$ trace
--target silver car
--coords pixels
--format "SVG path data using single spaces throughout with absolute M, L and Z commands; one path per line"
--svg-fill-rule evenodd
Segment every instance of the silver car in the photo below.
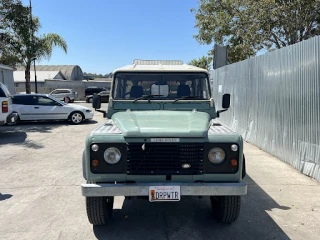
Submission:
M 92 110 L 86 107 L 80 105 L 72 104 L 67 104 L 49 95 L 41 94 L 19 94 L 13 96 L 13 111 L 17 113 L 19 121 L 25 121 L 54 120 L 69 120 L 74 124 L 78 124 L 82 122 L 87 119 L 92 119 L 94 114 Z
M 78 95 L 79 94 L 71 89 L 55 89 L 55 90 L 48 94 L 54 97 L 59 100 L 66 102 L 64 103 L 74 102 Z

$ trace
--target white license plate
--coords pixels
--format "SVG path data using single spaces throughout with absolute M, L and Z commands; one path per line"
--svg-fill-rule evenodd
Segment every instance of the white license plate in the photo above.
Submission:
M 180 186 L 150 186 L 149 189 L 149 200 L 150 202 L 165 201 L 180 201 Z

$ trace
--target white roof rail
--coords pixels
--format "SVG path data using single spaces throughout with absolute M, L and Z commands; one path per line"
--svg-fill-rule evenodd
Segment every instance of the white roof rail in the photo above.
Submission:
M 136 65 L 183 65 L 183 61 L 179 60 L 139 60 L 137 59 L 133 61 L 133 64 Z

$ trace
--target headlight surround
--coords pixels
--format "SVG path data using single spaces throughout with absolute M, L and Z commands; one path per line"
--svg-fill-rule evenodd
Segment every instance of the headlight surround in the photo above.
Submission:
M 216 147 L 214 148 L 213 148 L 209 151 L 208 156 L 209 161 L 214 164 L 218 164 L 222 163 L 225 159 L 226 155 L 224 150 L 222 148 Z
M 114 164 L 118 163 L 121 159 L 121 154 L 120 150 L 114 147 L 111 147 L 106 150 L 105 150 L 104 154 L 104 158 L 106 162 L 110 164 Z

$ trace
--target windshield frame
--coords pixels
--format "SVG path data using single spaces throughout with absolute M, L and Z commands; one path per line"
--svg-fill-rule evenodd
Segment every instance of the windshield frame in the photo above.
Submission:
M 182 101 L 209 101 L 212 97 L 212 93 L 210 83 L 209 75 L 207 72 L 187 71 L 119 71 L 114 73 L 113 78 L 112 87 L 110 91 L 111 96 L 113 101 L 126 101 L 131 102 L 135 100 L 136 99 L 115 99 L 115 89 L 116 85 L 115 82 L 118 74 L 148 74 L 163 75 L 184 74 L 193 75 L 198 75 L 203 74 L 203 75 L 206 79 L 207 84 L 208 88 L 208 99 L 191 99 L 179 100 L 179 102 Z M 150 98 L 152 99 L 141 99 L 141 101 L 148 101 L 163 102 L 161 101 L 172 102 L 176 100 L 177 99 L 154 99 Z

